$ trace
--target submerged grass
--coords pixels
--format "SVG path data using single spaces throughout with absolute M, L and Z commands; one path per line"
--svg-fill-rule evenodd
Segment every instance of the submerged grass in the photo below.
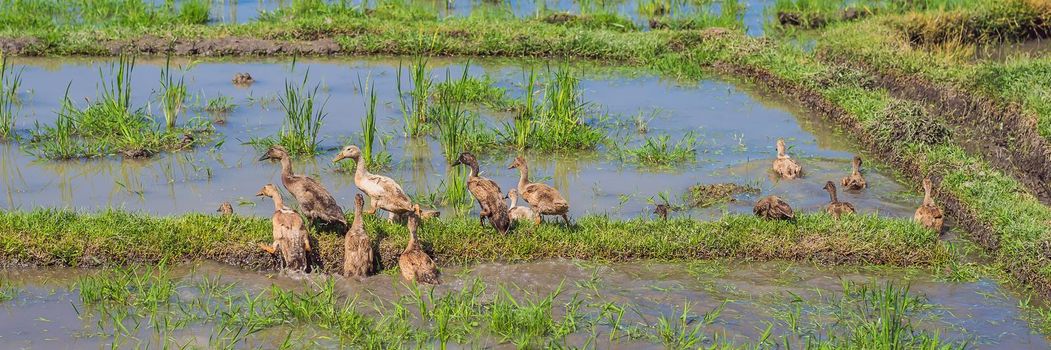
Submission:
M 931 265 L 950 258 L 936 234 L 906 220 L 860 215 L 837 221 L 823 214 L 802 214 L 796 224 L 766 221 L 751 216 L 729 215 L 717 221 L 703 222 L 684 219 L 655 222 L 640 220 L 619 221 L 593 216 L 580 218 L 570 229 L 560 225 L 519 226 L 512 235 L 499 235 L 482 226 L 473 218 L 456 218 L 444 221 L 430 220 L 421 228 L 420 237 L 441 264 L 461 264 L 484 261 L 520 262 L 554 258 L 598 259 L 615 261 L 643 259 L 687 260 L 717 257 L 734 257 L 757 260 L 785 259 L 818 261 L 837 264 Z M 83 266 L 205 259 L 229 262 L 248 267 L 271 267 L 274 262 L 256 247 L 257 243 L 269 242 L 272 236 L 269 219 L 196 215 L 157 217 L 112 210 L 91 214 L 52 210 L 38 210 L 29 212 L 0 212 L 0 258 L 8 264 Z M 384 267 L 391 268 L 407 239 L 406 228 L 366 215 L 367 228 L 371 236 L 385 237 L 379 244 Z M 327 270 L 337 271 L 342 259 L 341 238 L 335 235 L 318 234 L 319 250 Z

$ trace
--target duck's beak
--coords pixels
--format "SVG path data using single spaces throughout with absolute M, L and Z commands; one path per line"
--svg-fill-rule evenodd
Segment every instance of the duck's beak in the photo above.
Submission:
M 266 194 L 262 191 L 260 191 L 255 195 L 259 197 L 266 196 Z
M 452 163 L 451 162 L 451 166 L 457 166 L 462 164 L 460 160 L 458 159 Z
M 340 153 L 336 155 L 336 156 L 332 161 L 332 163 L 336 163 L 346 158 L 342 153 Z
M 263 154 L 258 160 L 258 161 L 262 161 L 271 159 L 270 155 L 268 154 Z

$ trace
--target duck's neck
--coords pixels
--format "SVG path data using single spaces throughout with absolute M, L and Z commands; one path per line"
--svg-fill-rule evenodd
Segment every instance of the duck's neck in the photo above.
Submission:
M 777 158 L 781 159 L 786 158 L 787 158 L 785 147 L 781 144 L 777 144 Z
M 292 162 L 288 156 L 280 158 L 281 169 L 282 177 L 290 177 L 295 176 L 292 167 Z
M 931 187 L 925 185 L 924 188 L 924 195 L 923 204 L 926 205 L 933 205 L 933 200 L 931 194 Z
M 356 165 L 355 172 L 355 176 L 367 176 L 368 172 L 366 168 L 366 165 L 362 158 L 360 156 L 352 159 L 356 162 L 355 167 Z
M 352 227 L 355 228 L 363 228 L 362 210 L 362 206 L 357 203 L 355 203 L 354 220 L 353 218 Z
M 515 208 L 517 205 L 517 196 L 511 196 L 510 199 L 510 208 Z
M 270 198 L 274 199 L 273 200 L 275 207 L 275 211 L 280 211 L 284 209 L 285 208 L 283 204 L 283 199 L 280 194 L 276 194 Z
M 409 230 L 409 241 L 403 253 L 407 253 L 415 248 L 417 244 L 416 228 L 414 227 L 410 227 Z
M 835 188 L 829 188 L 828 191 L 830 195 L 830 203 L 837 203 L 838 201 L 837 194 Z
M 479 176 L 479 167 L 477 163 L 478 162 L 472 162 L 466 165 L 470 168 L 470 177 L 475 177 Z
M 524 191 L 524 188 L 530 183 L 528 173 L 528 168 L 525 164 L 519 165 L 520 178 L 518 186 L 519 192 Z
M 852 174 L 855 175 L 860 175 L 860 164 L 856 161 L 855 160 L 852 164 Z

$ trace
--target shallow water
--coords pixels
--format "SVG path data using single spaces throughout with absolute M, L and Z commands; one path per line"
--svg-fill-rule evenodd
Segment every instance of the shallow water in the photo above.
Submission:
M 610 11 L 629 18 L 642 28 L 647 28 L 647 19 L 639 13 L 639 5 L 647 0 L 621 0 L 609 2 L 598 2 L 563 0 L 512 0 L 500 1 L 460 0 L 438 1 L 416 0 L 409 3 L 431 10 L 440 17 L 456 16 L 461 17 L 474 15 L 511 16 L 519 18 L 527 18 L 550 12 L 565 12 L 577 14 L 600 11 Z M 210 19 L 216 23 L 245 23 L 259 19 L 261 13 L 274 11 L 291 4 L 292 0 L 224 0 L 220 2 L 212 1 Z M 750 36 L 763 33 L 763 25 L 766 19 L 765 9 L 775 2 L 772 0 L 739 0 L 744 9 L 741 18 Z M 671 1 L 673 15 L 688 16 L 705 9 L 717 14 L 721 5 L 720 1 L 696 2 Z M 349 4 L 360 5 L 362 0 L 347 0 Z M 323 0 L 329 3 L 339 3 L 341 0 Z M 163 4 L 165 0 L 154 0 L 159 4 Z M 375 2 L 370 2 L 370 6 L 375 6 Z
M 837 304 L 846 281 L 881 289 L 888 282 L 900 287 L 909 286 L 909 295 L 920 298 L 924 306 L 908 316 L 918 330 L 938 334 L 943 341 L 968 342 L 970 346 L 985 349 L 1040 349 L 1049 346 L 1044 337 L 1032 331 L 1023 319 L 1025 311 L 1018 308 L 1019 296 L 986 278 L 973 282 L 939 282 L 922 270 L 871 268 L 829 268 L 793 263 L 746 263 L 700 262 L 683 265 L 652 262 L 641 262 L 609 265 L 560 260 L 523 264 L 484 264 L 466 268 L 451 268 L 444 270 L 445 282 L 432 292 L 438 297 L 482 283 L 486 289 L 477 296 L 486 304 L 505 291 L 523 303 L 535 302 L 559 290 L 550 311 L 556 323 L 567 315 L 566 302 L 581 301 L 577 324 L 591 324 L 568 335 L 565 344 L 579 346 L 589 341 L 601 348 L 662 348 L 655 339 L 642 336 L 653 332 L 659 318 L 677 319 L 686 303 L 691 327 L 707 313 L 717 316 L 700 331 L 707 338 L 740 345 L 753 344 L 769 324 L 775 339 L 787 334 L 791 343 L 800 339 L 791 335 L 793 314 L 798 321 L 796 334 L 813 334 L 820 339 L 835 326 L 821 322 L 850 311 Z M 0 274 L 17 292 L 14 299 L 0 303 L 0 347 L 52 348 L 105 346 L 116 333 L 123 347 L 158 345 L 165 337 L 178 344 L 214 345 L 216 322 L 226 316 L 195 318 L 183 325 L 161 327 L 172 331 L 167 335 L 146 327 L 136 331 L 117 331 L 99 315 L 117 315 L 130 325 L 136 318 L 147 325 L 154 320 L 105 310 L 83 304 L 73 282 L 91 271 L 70 269 L 8 270 Z M 172 273 L 177 287 L 173 302 L 193 314 L 192 302 L 215 303 L 215 309 L 223 310 L 224 296 L 257 295 L 273 286 L 288 290 L 311 291 L 324 284 L 324 277 L 295 278 L 262 274 L 213 263 L 203 263 L 175 268 Z M 398 278 L 380 274 L 357 283 L 336 277 L 335 290 L 341 297 L 356 298 L 359 311 L 376 317 L 374 303 L 413 300 L 411 291 Z M 332 347 L 334 342 L 323 329 L 285 324 L 268 328 L 248 337 L 238 346 L 273 348 L 288 336 L 294 343 L 309 340 L 323 347 Z M 614 324 L 598 310 L 611 304 L 627 310 L 617 325 L 617 336 L 609 337 Z M 504 348 L 511 344 L 483 337 L 469 342 Z M 413 319 L 416 327 L 426 327 L 427 321 Z M 413 315 L 414 305 L 405 305 Z
M 98 159 L 70 161 L 42 161 L 16 143 L 0 144 L 0 170 L 3 174 L 1 208 L 65 207 L 91 210 L 114 206 L 160 214 L 213 211 L 222 201 L 231 201 L 237 212 L 268 216 L 271 206 L 252 196 L 266 183 L 279 183 L 279 167 L 275 163 L 257 161 L 260 151 L 242 142 L 279 133 L 284 114 L 276 98 L 287 78 L 297 83 L 307 71 L 311 81 L 321 85 L 320 98 L 327 100 L 321 147 L 331 150 L 313 160 L 295 162 L 295 171 L 317 176 L 348 209 L 355 192 L 351 175 L 339 173 L 329 161 L 337 148 L 359 138 L 364 107 L 358 79 L 374 81 L 379 100 L 377 121 L 379 132 L 392 139 L 387 146 L 394 160 L 390 169 L 380 171 L 400 182 L 409 194 L 417 197 L 441 188 L 448 166 L 435 139 L 421 143 L 404 141 L 396 84 L 397 59 L 355 59 L 298 61 L 293 72 L 290 63 L 270 60 L 241 62 L 195 61 L 185 76 L 192 96 L 201 101 L 221 95 L 231 97 L 237 106 L 226 118 L 227 123 L 215 126 L 221 147 L 208 146 L 189 151 L 159 155 L 147 160 Z M 754 91 L 750 87 L 715 79 L 692 82 L 667 80 L 645 72 L 582 66 L 581 92 L 595 115 L 606 115 L 593 123 L 608 128 L 612 141 L 637 145 L 642 139 L 631 122 L 636 114 L 648 116 L 648 136 L 669 135 L 673 141 L 692 131 L 700 141 L 695 162 L 668 171 L 639 167 L 612 158 L 604 148 L 595 153 L 551 155 L 529 154 L 531 179 L 555 184 L 571 203 L 571 215 L 608 214 L 617 217 L 648 215 L 652 208 L 648 201 L 664 193 L 675 201 L 688 187 L 700 183 L 732 182 L 761 188 L 762 195 L 773 194 L 787 198 L 797 210 L 819 210 L 828 197 L 820 187 L 849 173 L 851 157 L 859 148 L 809 114 Z M 20 59 L 17 63 L 24 68 L 17 132 L 26 136 L 36 123 L 53 124 L 64 92 L 80 106 L 95 98 L 100 70 L 107 73 L 110 60 L 84 60 Z M 862 193 L 844 193 L 840 199 L 853 202 L 861 212 L 900 217 L 910 217 L 920 198 L 875 161 L 864 164 L 870 188 Z M 508 61 L 471 61 L 470 75 L 488 75 L 513 96 L 521 95 L 528 66 Z M 161 114 L 153 91 L 159 88 L 160 61 L 140 61 L 133 73 L 133 106 L 152 105 L 155 116 Z M 767 172 L 778 136 L 788 140 L 791 154 L 802 163 L 809 175 L 802 180 L 778 181 Z M 504 151 L 480 159 L 483 174 L 497 181 L 506 192 L 517 183 L 518 171 L 505 169 L 514 155 Z M 679 214 L 703 217 L 729 212 L 748 212 L 755 198 L 746 196 L 727 205 Z M 464 60 L 431 60 L 432 74 L 437 81 L 462 70 Z M 248 88 L 236 87 L 229 81 L 234 72 L 250 72 L 257 81 Z M 489 124 L 511 119 L 511 115 L 473 106 Z M 180 119 L 213 118 L 207 113 L 193 108 Z
M 1051 51 L 1051 40 L 1045 39 L 1034 39 L 1021 42 L 1008 42 L 979 46 L 975 50 L 975 59 L 979 61 L 989 61 L 1004 62 L 1013 59 L 1038 58 L 1047 56 Z

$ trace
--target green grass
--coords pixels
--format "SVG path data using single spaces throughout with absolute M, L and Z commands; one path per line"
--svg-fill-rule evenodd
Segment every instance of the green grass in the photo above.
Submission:
M 86 0 L 76 1 L 54 0 L 0 0 L 0 27 L 7 28 L 39 29 L 50 30 L 57 27 L 78 26 L 101 28 L 161 28 L 174 25 L 205 25 L 209 19 L 210 2 L 206 0 L 182 0 L 176 10 L 171 1 L 159 6 L 145 0 Z
M 161 73 L 161 106 L 167 128 L 171 129 L 176 127 L 178 116 L 182 111 L 187 95 L 187 89 L 183 76 L 177 80 L 172 76 L 170 55 L 166 60 L 165 66 Z
M 66 96 L 55 125 L 49 126 L 37 125 L 32 133 L 30 142 L 26 146 L 40 158 L 53 159 L 91 158 L 113 155 L 122 155 L 130 158 L 147 157 L 163 151 L 173 151 L 191 147 L 201 139 L 187 143 L 185 135 L 206 136 L 212 129 L 206 125 L 192 125 L 162 128 L 145 107 L 134 107 L 131 103 L 131 76 L 134 69 L 134 58 L 130 56 L 121 56 L 117 63 L 110 67 L 109 79 L 100 68 L 100 96 L 83 108 L 78 108 Z
M 532 93 L 527 93 L 525 106 L 512 123 L 506 123 L 500 133 L 504 142 L 510 146 L 541 151 L 582 151 L 593 150 L 606 139 L 605 131 L 593 125 L 605 116 L 590 116 L 589 104 L 583 100 L 579 85 L 582 73 L 574 72 L 572 68 L 564 65 L 550 73 L 549 80 L 543 85 L 543 97 L 537 106 L 531 106 Z M 531 75 L 527 88 L 531 92 L 535 79 Z
M 246 143 L 261 149 L 265 149 L 275 145 L 281 145 L 294 157 L 304 156 L 313 157 L 321 152 L 319 136 L 324 119 L 328 116 L 324 109 L 328 99 L 323 101 L 319 99 L 318 94 L 320 87 L 320 83 L 316 84 L 311 88 L 309 84 L 309 71 L 299 84 L 286 80 L 283 93 L 277 98 L 284 112 L 284 118 L 281 129 L 278 135 L 259 139 L 253 139 Z
M 616 261 L 643 259 L 688 260 L 718 257 L 731 257 L 758 260 L 786 259 L 845 264 L 929 265 L 940 264 L 951 258 L 934 233 L 906 220 L 860 215 L 837 221 L 823 214 L 801 214 L 796 224 L 766 221 L 751 216 L 729 215 L 717 221 L 670 220 L 666 222 L 635 220 L 619 221 L 596 216 L 582 217 L 570 229 L 559 225 L 521 226 L 511 235 L 501 236 L 482 226 L 472 217 L 428 221 L 420 230 L 421 239 L 441 264 L 464 264 L 486 261 L 524 262 L 555 258 L 571 258 Z M 42 209 L 28 212 L 11 211 L 0 213 L 0 259 L 14 263 L 72 266 L 82 266 L 205 259 L 268 267 L 273 262 L 255 246 L 272 239 L 268 218 L 223 217 L 194 214 L 182 216 L 158 217 L 112 210 L 91 214 Z M 385 269 L 396 265 L 393 259 L 404 247 L 407 237 L 405 228 L 368 215 L 365 220 L 369 233 L 386 237 L 379 243 Z M 337 235 L 318 235 L 320 252 L 327 268 L 337 271 L 342 257 L 342 240 Z
M 427 133 L 429 129 L 427 124 L 428 118 L 428 103 L 430 96 L 430 91 L 433 84 L 427 68 L 427 60 L 421 56 L 417 56 L 409 67 L 411 88 L 407 93 L 403 91 L 402 82 L 402 67 L 399 67 L 396 78 L 400 105 L 404 123 L 404 130 L 406 135 L 410 137 L 415 137 L 423 135 Z
M 662 135 L 654 137 L 646 137 L 643 143 L 637 147 L 633 148 L 624 147 L 611 150 L 612 154 L 624 162 L 635 164 L 640 167 L 663 168 L 672 168 L 686 164 L 696 162 L 697 142 L 696 136 L 691 132 L 682 136 L 675 144 L 670 143 L 670 136 Z
M 9 61 L 9 57 L 0 52 L 0 140 L 6 140 L 13 136 L 17 114 L 18 92 L 21 82 L 21 71 L 15 71 L 13 67 Z

